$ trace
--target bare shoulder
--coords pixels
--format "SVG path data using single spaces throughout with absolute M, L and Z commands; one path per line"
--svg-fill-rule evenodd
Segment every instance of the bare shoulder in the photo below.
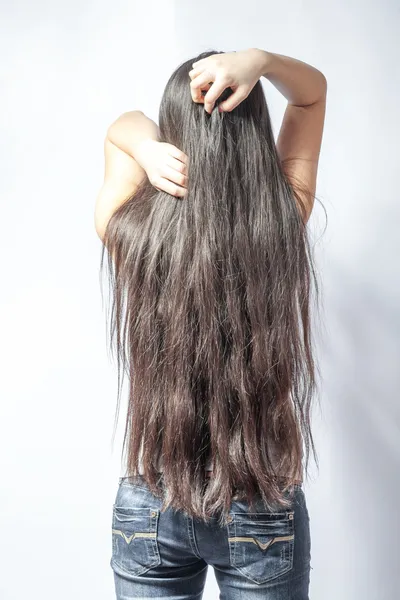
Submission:
M 296 106 L 289 103 L 286 108 L 276 145 L 286 175 L 293 189 L 297 190 L 301 204 L 300 208 L 304 221 L 308 221 L 313 207 L 316 189 L 317 173 L 325 119 L 327 86 L 325 84 L 325 90 L 319 101 L 307 106 Z
M 104 141 L 104 180 L 96 199 L 94 218 L 96 231 L 102 241 L 109 220 L 116 209 L 128 199 L 136 190 L 145 176 L 145 172 L 140 166 L 135 159 L 123 151 L 114 144 L 106 137 Z

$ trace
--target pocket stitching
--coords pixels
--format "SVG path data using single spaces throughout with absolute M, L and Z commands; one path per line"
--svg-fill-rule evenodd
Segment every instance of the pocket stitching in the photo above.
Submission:
M 236 569 L 243 574 L 243 576 L 259 585 L 268 583 L 290 571 L 293 567 L 294 528 L 294 511 L 282 513 L 256 513 L 230 512 L 233 518 L 228 524 L 228 536 L 229 549 L 231 560 L 231 565 Z M 251 522 L 251 514 L 256 514 L 259 518 L 261 515 L 272 516 L 279 516 L 287 520 L 291 539 L 282 545 L 280 556 L 280 563 L 288 562 L 289 564 L 273 575 L 266 578 L 255 578 L 245 566 L 238 564 L 237 553 L 240 542 L 236 540 L 241 537 L 254 538 L 254 536 L 238 536 L 236 527 L 237 521 L 237 516 L 244 517 L 241 522 L 245 521 L 245 517 L 248 516 Z M 285 557 L 287 547 L 289 551 L 289 555 L 287 559 Z M 267 552 L 271 545 L 264 550 Z M 230 535 L 233 529 L 234 536 Z M 289 537 L 287 536 L 275 536 L 278 537 Z M 260 547 L 254 540 L 255 545 Z M 262 522 L 260 519 L 258 522 Z
M 148 531 L 136 532 L 142 534 L 137 538 L 146 540 L 146 549 L 148 553 L 149 563 L 145 565 L 141 565 L 134 569 L 128 569 L 124 567 L 117 557 L 117 533 L 115 533 L 117 520 L 118 508 L 123 511 L 128 510 L 124 507 L 120 507 L 113 505 L 112 540 L 112 549 L 111 566 L 116 567 L 122 572 L 131 575 L 137 576 L 142 575 L 151 569 L 157 566 L 161 563 L 161 559 L 158 544 L 157 530 L 160 510 L 152 507 L 142 507 L 138 509 L 127 509 L 132 511 L 131 515 L 133 519 L 125 519 L 125 521 L 133 520 L 134 515 L 134 511 L 148 511 L 148 516 L 149 522 Z M 126 537 L 121 529 L 122 538 L 126 541 Z M 128 514 L 121 512 L 120 514 L 127 518 Z M 130 541 L 134 541 L 135 537 Z

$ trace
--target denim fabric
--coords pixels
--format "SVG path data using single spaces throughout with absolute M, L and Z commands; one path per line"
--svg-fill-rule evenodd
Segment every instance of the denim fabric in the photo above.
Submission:
M 208 523 L 171 508 L 161 513 L 162 500 L 150 492 L 144 479 L 139 475 L 134 479 L 121 476 L 113 509 L 112 532 L 112 555 L 110 563 L 113 572 L 117 600 L 127 600 L 131 598 L 152 599 L 168 598 L 178 600 L 197 600 L 202 598 L 208 567 L 212 566 L 220 591 L 220 600 L 308 600 L 311 552 L 310 525 L 304 492 L 301 485 L 296 485 L 291 508 L 267 513 L 260 497 L 251 514 L 247 502 L 232 500 L 227 522 L 222 526 L 218 525 L 216 517 Z

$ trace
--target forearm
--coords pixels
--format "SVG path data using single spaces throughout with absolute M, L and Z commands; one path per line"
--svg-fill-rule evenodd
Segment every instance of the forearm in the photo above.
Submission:
M 289 103 L 298 106 L 306 106 L 314 103 L 325 96 L 327 88 L 326 78 L 321 71 L 306 63 L 290 57 L 261 50 L 259 50 L 260 70 L 261 74 L 266 78 L 282 93 Z
M 123 114 L 110 125 L 107 132 L 107 136 L 110 141 L 123 151 L 137 160 L 138 154 L 138 148 L 143 141 L 151 139 L 157 141 L 159 133 L 158 125 L 140 111 L 130 111 Z

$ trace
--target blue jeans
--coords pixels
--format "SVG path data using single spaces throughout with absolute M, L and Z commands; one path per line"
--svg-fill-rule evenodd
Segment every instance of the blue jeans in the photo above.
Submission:
M 309 517 L 304 492 L 301 485 L 296 485 L 291 508 L 267 513 L 261 499 L 257 500 L 255 509 L 250 514 L 247 502 L 232 500 L 226 525 L 218 525 L 216 516 L 208 523 L 170 508 L 161 513 L 162 500 L 150 492 L 144 479 L 139 475 L 135 479 L 124 477 L 120 478 L 113 511 L 111 567 L 113 571 L 117 600 L 127 600 L 132 598 L 151 599 L 168 598 L 178 600 L 198 600 L 202 598 L 208 568 L 211 564 L 220 590 L 220 600 L 308 600 L 311 550 Z

